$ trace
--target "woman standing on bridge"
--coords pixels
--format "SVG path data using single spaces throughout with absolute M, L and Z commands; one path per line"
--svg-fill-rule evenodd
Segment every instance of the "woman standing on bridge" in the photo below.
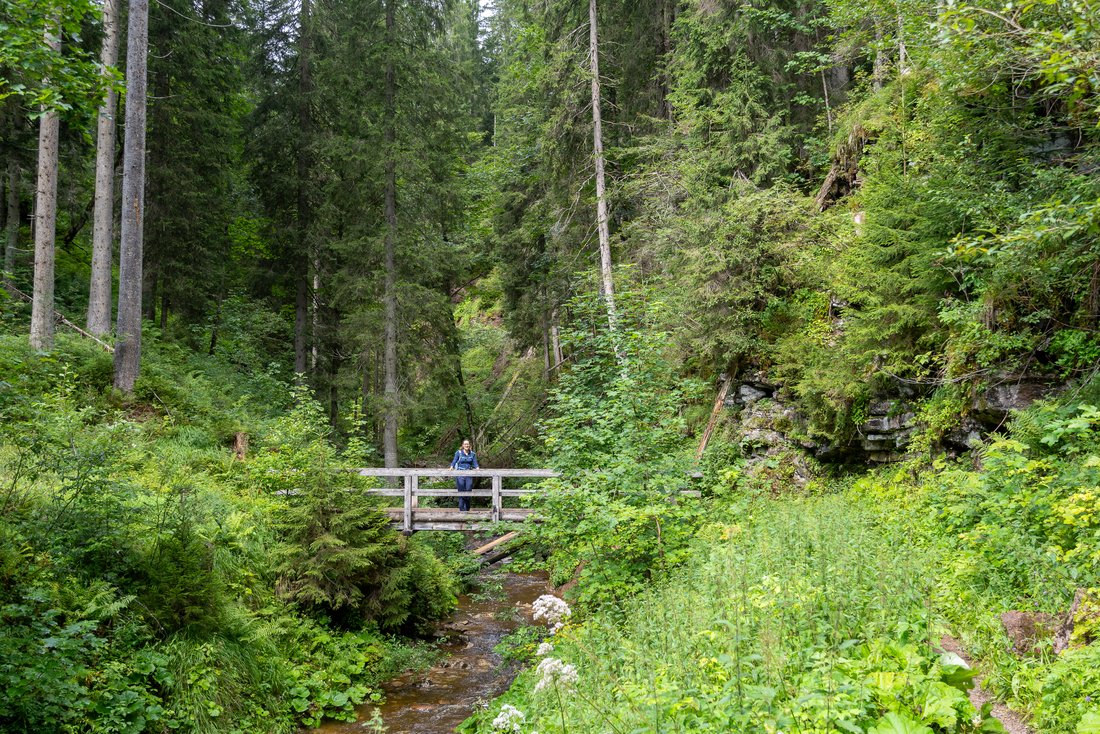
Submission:
M 477 455 L 472 449 L 472 445 L 470 439 L 465 439 L 462 443 L 460 449 L 455 453 L 450 466 L 451 470 L 464 470 L 479 469 Z M 456 489 L 460 492 L 471 492 L 473 487 L 473 477 L 456 477 Z M 460 511 L 468 511 L 470 507 L 470 498 L 460 497 L 458 501 Z

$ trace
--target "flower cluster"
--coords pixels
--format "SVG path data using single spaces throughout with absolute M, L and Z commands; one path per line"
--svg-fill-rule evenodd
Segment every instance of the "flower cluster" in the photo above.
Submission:
M 534 621 L 544 620 L 550 629 L 550 633 L 553 634 L 560 630 L 571 613 L 571 609 L 565 601 L 555 596 L 547 594 L 539 597 L 533 604 L 534 613 L 533 617 Z
M 500 713 L 494 718 L 491 724 L 493 731 L 508 732 L 515 734 L 521 733 L 525 717 L 524 713 L 515 707 L 509 704 L 504 704 L 501 709 Z
M 554 650 L 554 646 L 549 642 L 543 641 L 538 647 L 536 653 L 539 657 L 546 656 Z
M 534 688 L 536 693 L 552 686 L 558 686 L 565 689 L 569 689 L 578 681 L 578 674 L 574 665 L 564 663 L 558 658 L 546 657 L 537 665 L 536 672 L 540 677 Z

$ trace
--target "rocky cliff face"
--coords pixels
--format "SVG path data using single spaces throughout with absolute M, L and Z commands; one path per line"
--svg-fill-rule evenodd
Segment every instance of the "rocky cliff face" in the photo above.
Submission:
M 782 465 L 791 480 L 802 486 L 815 474 L 815 463 L 879 464 L 900 461 L 906 456 L 909 443 L 918 429 L 916 398 L 912 395 L 874 401 L 868 406 L 866 419 L 857 427 L 851 440 L 844 444 L 820 442 L 809 438 L 808 423 L 779 385 L 761 371 L 749 375 L 730 389 L 725 403 L 749 473 L 773 472 Z M 942 438 L 943 450 L 956 454 L 970 450 L 981 438 L 1002 426 L 1011 414 L 1052 393 L 1055 385 L 1039 379 L 1004 376 L 999 380 L 976 394 L 959 424 Z
M 741 452 L 746 461 L 746 475 L 763 479 L 790 482 L 799 487 L 803 486 L 817 473 L 813 453 L 814 445 L 800 442 L 795 436 L 804 433 L 805 420 L 797 410 L 776 397 L 777 386 L 767 381 L 765 376 L 757 375 L 755 379 L 743 381 L 731 391 L 725 402 L 725 407 L 730 412 Z
M 868 407 L 868 417 L 857 429 L 859 448 L 865 455 L 867 461 L 878 463 L 887 463 L 901 460 L 906 453 L 905 449 L 917 427 L 915 422 L 916 414 L 909 403 L 896 400 L 884 400 L 871 403 Z

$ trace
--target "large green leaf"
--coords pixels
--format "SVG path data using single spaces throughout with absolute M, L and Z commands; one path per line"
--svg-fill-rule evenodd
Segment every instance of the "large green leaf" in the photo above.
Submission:
M 1075 730 L 1075 734 L 1100 734 L 1100 710 L 1094 710 L 1086 712 L 1079 722 Z
M 933 734 L 933 730 L 903 714 L 891 712 L 879 719 L 873 728 L 869 730 L 868 734 Z
M 922 720 L 928 723 L 937 725 L 948 731 L 953 731 L 958 723 L 958 705 L 968 703 L 967 696 L 958 689 L 940 681 L 935 681 L 927 687 L 922 708 Z
M 976 671 L 970 668 L 963 658 L 954 652 L 944 652 L 939 659 L 939 663 L 942 670 L 940 680 L 964 692 L 973 687 Z

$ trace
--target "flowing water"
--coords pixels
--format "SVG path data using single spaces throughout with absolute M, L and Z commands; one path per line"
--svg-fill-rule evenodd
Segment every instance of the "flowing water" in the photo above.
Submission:
M 507 634 L 524 622 L 531 622 L 531 603 L 548 589 L 545 576 L 530 574 L 506 574 L 500 577 L 504 590 L 491 598 L 464 596 L 459 599 L 458 609 L 451 619 L 439 627 L 444 639 L 441 649 L 445 656 L 440 663 L 426 672 L 404 674 L 384 685 L 385 703 L 381 706 L 366 704 L 358 711 L 361 722 L 369 720 L 375 708 L 379 709 L 389 734 L 443 734 L 452 732 L 468 716 L 479 701 L 487 701 L 503 693 L 510 683 L 514 672 L 502 667 L 501 657 L 493 652 L 494 646 Z M 362 723 L 331 722 L 314 731 L 318 734 L 362 734 L 365 730 Z

